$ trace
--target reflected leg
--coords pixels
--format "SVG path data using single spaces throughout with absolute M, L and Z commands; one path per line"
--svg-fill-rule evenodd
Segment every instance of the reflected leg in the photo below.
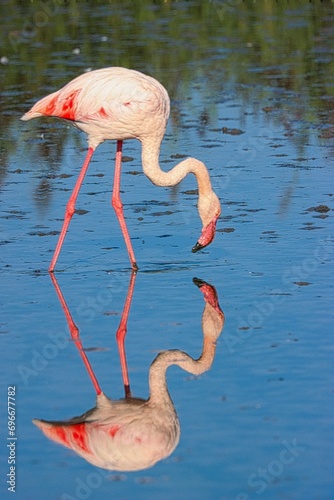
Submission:
M 130 384 L 128 375 L 128 371 L 125 348 L 125 339 L 127 331 L 127 325 L 129 313 L 130 309 L 135 285 L 136 273 L 132 272 L 126 299 L 123 310 L 122 316 L 116 333 L 116 337 L 119 353 L 123 379 L 125 394 L 125 398 L 131 397 Z
M 76 346 L 82 359 L 88 374 L 91 380 L 97 395 L 101 395 L 102 391 L 86 354 L 84 350 L 80 339 L 79 330 L 74 321 L 72 317 L 68 307 L 58 283 L 54 274 L 55 273 L 50 273 L 51 279 L 64 312 L 72 339 Z

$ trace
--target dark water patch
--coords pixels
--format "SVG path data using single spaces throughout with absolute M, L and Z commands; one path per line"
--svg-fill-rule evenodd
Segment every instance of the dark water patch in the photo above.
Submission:
M 138 213 L 145 212 L 150 208 L 146 206 L 137 207 L 139 206 L 135 207 L 134 207 L 133 211 L 135 212 L 133 213 Z
M 281 376 L 277 377 L 267 378 L 267 382 L 271 383 L 272 382 L 282 382 L 286 379 L 284 377 Z
M 56 231 L 52 230 L 54 231 L 47 231 L 49 232 L 41 231 L 37 231 L 29 232 L 28 234 L 31 236 L 37 236 L 41 237 L 48 236 L 52 236 L 59 235 L 60 233 L 60 231 Z
M 110 191 L 109 190 L 106 190 L 102 191 L 88 191 L 84 194 L 86 195 L 89 196 L 98 196 L 102 194 L 110 193 Z M 97 184 L 98 186 L 98 183 L 94 183 Z M 122 193 L 122 191 L 119 192 Z
M 315 230 L 324 229 L 324 226 L 318 226 L 312 225 L 315 223 L 308 222 L 303 224 L 305 226 L 298 229 L 305 230 Z
M 153 200 L 145 200 L 141 203 L 148 205 L 149 206 L 169 206 L 171 203 L 167 201 L 164 201 L 152 199 Z
M 276 292 L 270 292 L 269 295 L 272 296 L 280 296 L 284 297 L 287 296 L 287 297 L 292 295 L 292 293 L 288 292 L 278 291 Z
M 222 132 L 223 134 L 236 135 L 241 135 L 245 133 L 246 132 L 242 130 L 237 128 L 232 128 L 224 127 L 222 128 Z
M 252 213 L 256 213 L 261 211 L 265 211 L 267 209 L 263 208 L 258 208 L 260 209 L 245 209 L 246 212 Z
M 313 218 L 321 219 L 323 220 L 328 218 L 329 216 L 326 214 L 322 214 L 318 215 L 314 215 Z
M 154 212 L 149 215 L 154 216 L 160 216 L 171 215 L 175 214 L 175 211 L 172 211 L 168 210 L 170 211 Z
M 140 266 L 139 272 L 147 274 L 157 274 L 175 272 L 175 273 L 180 272 L 188 271 L 196 269 L 196 265 L 192 262 L 187 263 L 183 261 L 175 261 L 167 263 L 160 261 L 152 261 L 151 263 L 147 263 L 143 262 Z
M 101 247 L 101 250 L 105 250 L 108 251 L 113 250 L 118 248 L 120 247 L 115 246 L 113 247 Z
M 201 145 L 201 148 L 206 149 L 221 148 L 222 146 L 222 144 L 221 143 L 217 143 L 215 144 L 205 144 Z
M 211 128 L 207 130 L 211 133 L 221 133 L 222 131 L 222 129 L 220 128 Z
M 102 315 L 109 316 L 120 316 L 120 312 L 118 311 L 106 311 L 102 313 L 104 314 Z
M 228 222 L 236 218 L 236 216 L 230 215 L 222 215 L 219 220 L 224 222 Z
M 248 203 L 245 201 L 234 201 L 228 200 L 230 201 L 226 201 L 224 204 L 228 206 L 230 205 L 233 206 L 243 206 L 241 207 L 247 206 Z
M 83 351 L 84 350 L 86 352 L 106 352 L 110 351 L 110 348 L 108 347 L 84 347 Z
M 299 338 L 295 337 L 294 338 L 292 333 L 289 333 L 288 336 L 289 338 L 286 339 L 287 344 L 288 343 L 292 343 L 292 342 L 294 343 L 299 342 Z
M 8 211 L 4 211 L 4 214 L 8 214 L 6 215 L 1 215 L 0 218 L 9 220 L 10 219 L 19 219 L 21 220 L 26 219 L 29 214 L 28 212 L 24 211 L 15 210 L 12 210 Z
M 322 213 L 320 214 L 326 213 L 330 211 L 330 208 L 326 205 L 319 205 L 317 206 L 311 207 L 306 210 L 306 212 L 313 212 Z
M 130 156 L 124 155 L 122 155 L 122 162 L 127 163 L 127 162 L 131 162 L 135 160 L 135 158 Z
M 101 172 L 102 173 L 93 173 L 88 176 L 90 177 L 96 177 L 101 178 L 105 176 L 105 174 Z
M 19 174 L 25 173 L 23 174 L 29 173 L 29 170 L 25 170 L 21 168 L 17 168 L 17 169 L 10 171 L 8 171 L 8 173 Z
M 198 193 L 198 189 L 189 189 L 191 190 L 182 191 L 182 194 L 187 195 L 196 195 L 197 197 Z
M 277 243 L 279 238 L 279 236 L 275 230 L 269 230 L 261 233 L 260 239 L 263 240 L 265 240 L 271 243 Z
M 49 276 L 49 273 L 46 265 L 45 268 L 40 268 L 26 269 L 15 269 L 15 275 L 22 276 L 24 279 L 24 277 L 28 279 L 33 278 L 44 278 Z M 60 275 L 63 272 L 60 268 L 59 271 Z
M 132 170 L 130 171 L 126 171 L 125 173 L 133 176 L 142 175 L 143 175 L 143 172 L 138 170 Z
M 197 123 L 193 125 L 182 125 L 182 129 L 183 128 L 186 130 L 198 130 L 198 128 Z
M 183 159 L 189 157 L 185 154 L 179 154 L 178 153 L 170 155 L 170 158 L 173 159 Z

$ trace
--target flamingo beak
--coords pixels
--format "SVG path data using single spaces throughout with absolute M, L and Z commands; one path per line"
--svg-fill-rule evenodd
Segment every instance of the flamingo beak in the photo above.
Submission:
M 192 252 L 195 253 L 200 250 L 204 248 L 212 242 L 214 238 L 216 229 L 216 224 L 218 217 L 217 215 L 207 226 L 205 226 L 202 230 L 202 231 L 201 235 L 199 239 L 192 249 Z
M 199 242 L 195 242 L 197 243 L 193 246 L 192 251 L 194 253 L 195 253 L 205 247 L 205 245 L 201 245 Z

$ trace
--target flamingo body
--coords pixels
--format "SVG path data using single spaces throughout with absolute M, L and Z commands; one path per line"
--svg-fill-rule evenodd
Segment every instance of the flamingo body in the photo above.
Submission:
M 179 421 L 172 402 L 163 408 L 151 405 L 145 400 L 132 397 L 117 401 L 110 400 L 102 392 L 97 398 L 97 406 L 79 417 L 75 417 L 67 421 L 51 422 L 36 419 L 32 420 L 43 432 L 50 439 L 71 449 L 90 463 L 94 465 L 108 470 L 125 471 L 133 471 L 149 468 L 172 453 L 178 444 L 180 435 L 180 428 Z
M 204 163 L 194 158 L 186 158 L 166 173 L 161 169 L 159 163 L 160 146 L 165 132 L 170 110 L 170 101 L 166 89 L 155 79 L 137 71 L 118 67 L 111 67 L 85 73 L 77 77 L 62 88 L 37 102 L 21 119 L 25 121 L 43 116 L 52 116 L 71 121 L 88 135 L 88 152 L 72 194 L 66 207 L 64 222 L 49 270 L 53 273 L 71 219 L 75 211 L 75 203 L 93 153 L 98 145 L 106 140 L 117 140 L 117 146 L 112 203 L 121 227 L 132 268 L 138 270 L 131 241 L 123 214 L 123 207 L 120 197 L 120 185 L 122 146 L 124 139 L 138 139 L 142 146 L 142 165 L 144 173 L 157 186 L 172 186 L 177 184 L 189 173 L 195 174 L 198 185 L 198 210 L 203 226 L 201 235 L 192 251 L 196 252 L 211 243 L 215 235 L 216 223 L 221 211 L 219 199 L 212 189 L 210 176 Z
M 89 146 L 95 148 L 105 140 L 112 140 L 143 139 L 154 131 L 155 135 L 163 137 L 166 127 L 170 110 L 170 103 L 168 94 L 164 87 L 155 79 L 137 71 L 119 67 L 100 69 L 82 74 L 70 82 L 61 89 L 45 97 L 36 103 L 21 119 L 26 120 L 43 116 L 51 116 L 61 118 L 75 122 L 77 127 L 87 133 Z

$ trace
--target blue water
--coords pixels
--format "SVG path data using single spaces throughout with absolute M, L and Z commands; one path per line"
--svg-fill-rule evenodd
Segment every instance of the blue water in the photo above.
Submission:
M 121 474 L 98 470 L 66 449 L 48 441 L 31 422 L 31 418 L 64 419 L 79 414 L 94 406 L 94 392 L 72 342 L 65 342 L 67 325 L 46 269 L 55 243 L 55 236 L 37 236 L 36 232 L 58 230 L 65 200 L 74 177 L 54 181 L 51 205 L 39 209 L 34 198 L 39 172 L 26 164 L 19 174 L 16 169 L 23 166 L 23 152 L 17 151 L 3 190 L 5 241 L 1 251 L 2 267 L 2 386 L 17 386 L 17 497 L 22 498 L 118 498 L 168 498 L 258 498 L 329 498 L 332 490 L 331 458 L 332 416 L 332 355 L 331 317 L 333 260 L 330 215 L 322 220 L 306 209 L 323 203 L 331 206 L 329 177 L 333 164 L 327 147 L 311 143 L 305 148 L 303 160 L 298 159 L 294 148 L 280 137 L 284 129 L 266 130 L 254 119 L 246 136 L 261 135 L 261 150 L 240 158 L 240 137 L 224 139 L 217 131 L 200 141 L 192 130 L 180 135 L 175 150 L 191 149 L 194 156 L 206 158 L 223 203 L 223 214 L 218 229 L 233 228 L 234 232 L 218 232 L 215 242 L 199 255 L 189 253 L 199 231 L 194 196 L 181 195 L 195 184 L 187 179 L 176 193 L 152 186 L 143 175 L 124 175 L 122 181 L 126 215 L 140 269 L 137 278 L 126 341 L 132 391 L 136 396 L 147 397 L 147 371 L 158 350 L 180 348 L 195 357 L 200 354 L 202 297 L 191 281 L 195 275 L 215 285 L 226 321 L 212 370 L 196 379 L 176 368 L 169 369 L 168 385 L 181 422 L 181 440 L 174 454 L 148 471 Z M 109 202 L 111 162 L 108 143 L 98 150 L 78 205 L 89 212 L 74 219 L 59 262 L 58 280 L 81 334 L 81 338 L 104 391 L 114 399 L 124 396 L 115 338 L 130 276 L 124 245 Z M 73 159 L 82 155 L 70 141 L 61 171 L 67 172 Z M 284 142 L 285 158 L 273 157 L 272 140 Z M 166 141 L 161 158 L 171 155 L 171 141 Z M 129 144 L 129 154 L 135 156 L 139 152 L 136 143 Z M 224 168 L 225 158 L 234 158 L 235 165 Z M 137 207 L 143 207 L 143 221 L 138 221 Z M 213 139 L 221 148 L 204 148 Z M 224 116 L 228 111 L 220 104 L 217 115 Z M 282 200 L 290 189 L 286 208 L 282 208 Z M 103 172 L 105 177 L 95 177 L 94 172 Z
M 141 172 L 139 144 L 132 141 L 125 144 L 124 154 L 131 158 L 123 164 L 122 195 L 127 221 L 139 267 L 129 319 L 126 346 L 132 393 L 139 397 L 148 398 L 148 368 L 159 351 L 180 348 L 195 358 L 200 355 L 202 343 L 201 316 L 205 301 L 192 281 L 195 276 L 215 285 L 226 320 L 211 370 L 197 378 L 173 366 L 168 372 L 168 386 L 181 423 L 181 440 L 173 454 L 150 469 L 137 472 L 113 472 L 96 468 L 67 449 L 49 441 L 32 423 L 32 418 L 63 420 L 82 413 L 95 405 L 95 393 L 69 334 L 65 318 L 47 271 L 66 203 L 85 154 L 85 137 L 68 128 L 63 157 L 56 154 L 57 141 L 65 125 L 58 122 L 44 125 L 14 121 L 3 138 L 8 148 L 8 172 L 1 187 L 1 348 L 1 498 L 10 498 L 6 482 L 8 463 L 6 402 L 8 385 L 16 387 L 16 498 L 26 500 L 63 499 L 202 499 L 241 500 L 258 499 L 332 499 L 334 494 L 333 467 L 333 244 L 333 140 L 319 138 L 317 132 L 309 129 L 302 145 L 291 139 L 284 124 L 269 117 L 265 111 L 252 112 L 252 107 L 231 91 L 223 101 L 218 94 L 214 100 L 215 114 L 204 130 L 199 130 L 195 118 L 209 98 L 196 82 L 188 89 L 187 101 L 176 103 L 183 117 L 181 126 L 169 125 L 161 153 L 161 165 L 166 170 L 177 162 L 171 155 L 187 154 L 205 160 L 222 203 L 223 211 L 214 243 L 195 255 L 190 252 L 202 229 L 196 210 L 195 180 L 190 177 L 173 190 L 154 187 Z M 104 393 L 115 399 L 123 397 L 123 385 L 115 336 L 130 280 L 129 264 L 122 236 L 110 203 L 115 144 L 105 143 L 97 149 L 78 201 L 78 208 L 88 212 L 74 215 L 55 273 Z M 52 159 L 38 156 L 44 146 L 54 151 Z M 241 129 L 243 134 L 221 133 L 224 126 Z M 250 102 L 262 99 L 257 88 L 252 88 Z M 329 208 L 328 212 L 313 210 L 322 204 Z M 15 136 L 15 148 L 9 148 Z

